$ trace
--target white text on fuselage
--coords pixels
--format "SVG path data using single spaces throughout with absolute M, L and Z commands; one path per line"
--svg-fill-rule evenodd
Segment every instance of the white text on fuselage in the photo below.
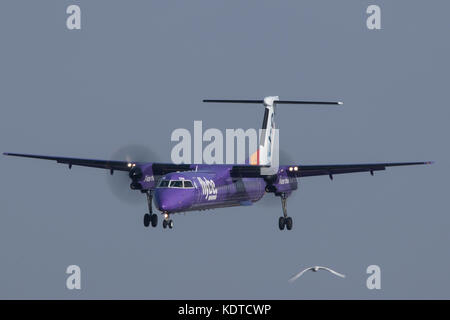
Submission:
M 204 195 L 206 200 L 215 200 L 217 197 L 217 189 L 213 180 L 210 180 L 205 178 L 197 177 L 198 180 L 201 186 L 202 191 L 202 195 Z

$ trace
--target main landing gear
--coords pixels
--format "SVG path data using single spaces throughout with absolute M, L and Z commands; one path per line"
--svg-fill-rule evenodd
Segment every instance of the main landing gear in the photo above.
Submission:
M 153 196 L 152 191 L 148 190 L 145 192 L 147 196 L 147 201 L 149 213 L 144 214 L 143 222 L 145 227 L 149 227 L 151 223 L 152 227 L 156 227 L 158 223 L 158 218 L 157 214 L 154 214 L 152 210 L 152 202 Z M 173 220 L 169 219 L 169 213 L 165 212 L 164 214 L 163 227 L 165 229 L 167 228 L 172 229 L 174 225 Z
M 282 208 L 283 212 L 283 216 L 279 218 L 279 229 L 282 230 L 286 227 L 287 230 L 291 230 L 293 225 L 293 221 L 292 218 L 287 216 L 287 197 L 285 194 L 281 194 L 280 199 L 281 197 Z
M 148 227 L 151 223 L 152 227 L 156 227 L 158 223 L 158 216 L 152 212 L 152 200 L 153 196 L 151 191 L 149 190 L 147 191 L 146 191 L 148 207 L 149 213 L 145 214 L 144 216 L 143 223 L 144 221 L 144 226 L 147 227 Z

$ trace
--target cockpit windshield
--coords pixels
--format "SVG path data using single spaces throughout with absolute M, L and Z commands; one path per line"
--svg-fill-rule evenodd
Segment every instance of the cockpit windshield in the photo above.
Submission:
M 189 180 L 181 180 L 183 179 L 177 180 L 168 180 L 165 179 L 161 180 L 158 186 L 160 188 L 193 188 L 193 185 L 191 181 Z
M 183 186 L 183 182 L 180 180 L 171 180 L 170 183 L 169 187 L 174 188 L 182 188 Z
M 160 181 L 159 187 L 167 187 L 169 186 L 169 182 L 171 181 L 168 180 L 161 180 L 161 183 Z

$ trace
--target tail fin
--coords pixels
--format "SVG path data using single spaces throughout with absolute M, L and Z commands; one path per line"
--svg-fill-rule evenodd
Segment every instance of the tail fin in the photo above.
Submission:
M 272 161 L 272 157 L 274 149 L 274 147 L 278 141 L 276 141 L 275 136 L 276 129 L 275 122 L 275 102 L 280 100 L 278 96 L 272 96 L 264 98 L 263 103 L 265 107 L 265 111 L 261 130 L 261 134 L 257 151 L 252 155 L 251 155 L 249 160 L 249 164 L 256 165 L 270 165 Z
M 316 101 L 304 101 L 284 100 L 280 100 L 278 96 L 269 96 L 261 100 L 203 100 L 203 102 L 222 103 L 239 103 L 262 104 L 265 106 L 265 110 L 258 150 L 249 157 L 249 164 L 266 166 L 267 165 L 271 165 L 273 159 L 274 151 L 278 150 L 276 131 L 274 118 L 275 114 L 275 106 L 281 104 L 298 104 L 321 105 L 342 105 L 342 102 Z

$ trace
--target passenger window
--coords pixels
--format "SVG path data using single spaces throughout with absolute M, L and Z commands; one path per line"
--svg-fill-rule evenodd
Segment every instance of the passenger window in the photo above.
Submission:
M 168 187 L 169 185 L 169 180 L 162 180 L 160 183 L 159 187 Z
M 185 180 L 184 183 L 184 187 L 187 188 L 192 188 L 193 186 L 191 181 Z
M 181 188 L 183 187 L 182 182 L 183 181 L 177 180 L 172 180 L 170 183 L 170 187 L 173 188 Z

